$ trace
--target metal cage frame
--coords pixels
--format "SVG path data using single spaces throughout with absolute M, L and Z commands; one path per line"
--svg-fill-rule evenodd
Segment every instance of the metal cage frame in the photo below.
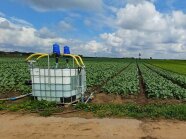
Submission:
M 77 68 L 73 66 L 72 68 L 51 68 L 50 63 L 50 56 L 49 54 L 41 53 L 35 53 L 37 54 L 33 54 L 26 59 L 26 60 L 29 64 L 30 74 L 31 74 L 32 86 L 32 95 L 33 95 L 35 99 L 41 100 L 54 101 L 63 104 L 69 104 L 82 100 L 83 102 L 84 98 L 84 93 L 86 90 L 86 75 L 85 66 L 83 61 L 81 57 L 77 55 L 67 54 L 63 54 L 60 56 L 67 57 L 72 57 L 73 59 L 73 63 L 74 65 L 74 61 L 77 66 Z M 38 67 L 35 63 L 40 59 L 45 57 L 49 58 L 48 59 L 48 66 L 43 68 L 44 67 Z M 32 60 L 35 56 L 36 57 L 36 61 Z

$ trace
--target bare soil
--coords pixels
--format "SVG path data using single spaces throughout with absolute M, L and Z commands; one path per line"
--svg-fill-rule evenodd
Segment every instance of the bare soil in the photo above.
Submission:
M 98 104 L 120 104 L 131 103 L 135 103 L 140 105 L 151 104 L 180 104 L 178 103 L 186 104 L 186 101 L 182 100 L 172 99 L 147 99 L 143 97 L 143 94 L 141 97 L 139 93 L 139 96 L 126 96 L 124 97 L 119 95 L 113 94 L 109 94 L 102 92 L 103 93 L 94 94 L 94 96 L 91 102 L 91 103 Z
M 101 104 L 106 104 L 110 103 L 115 104 L 122 104 L 123 102 L 123 98 L 119 95 L 110 94 L 102 93 L 98 93 L 100 94 L 96 94 L 93 99 L 92 102 L 92 103 Z
M 137 63 L 138 75 L 139 81 L 140 93 L 138 95 L 138 100 L 137 98 L 138 102 L 139 103 L 144 104 L 148 103 L 148 100 L 146 96 L 146 92 L 145 89 L 146 91 L 145 85 L 141 71 L 138 64 Z
M 69 118 L 59 117 L 54 116 L 45 118 L 34 115 L 25 115 L 8 113 L 4 113 L 0 112 L 0 138 L 5 139 L 53 139 L 51 138 L 60 139 L 105 139 L 164 139 L 186 139 L 186 133 L 185 131 L 186 127 L 186 122 L 173 120 L 159 120 L 161 121 L 144 120 L 144 121 L 132 119 L 107 119 L 109 118 L 101 119 L 88 119 L 73 117 Z
M 17 92 L 0 92 L 0 99 L 8 98 L 11 97 L 15 97 L 21 95 L 21 93 Z

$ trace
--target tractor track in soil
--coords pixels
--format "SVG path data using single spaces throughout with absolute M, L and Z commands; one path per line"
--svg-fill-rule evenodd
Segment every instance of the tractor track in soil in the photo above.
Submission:
M 119 75 L 133 63 L 129 63 L 129 64 L 120 70 L 115 74 L 110 77 L 109 77 L 105 80 L 100 83 L 100 85 L 96 85 L 90 88 L 91 89 L 87 91 L 87 94 L 91 94 L 93 92 L 96 94 L 100 93 L 101 91 L 102 93 L 101 88 L 105 85 L 110 81 L 112 80 Z
M 148 103 L 147 95 L 145 83 L 143 78 L 142 73 L 137 62 L 136 61 L 138 72 L 139 84 L 140 88 L 140 92 L 137 98 L 137 102 L 141 104 L 145 104 Z
M 144 63 L 145 66 L 154 72 L 166 79 L 170 81 L 174 84 L 175 84 L 181 87 L 182 88 L 186 89 L 186 85 L 183 85 L 178 82 L 178 81 L 170 79 L 170 78 L 165 75 L 162 74 L 153 69 L 145 64 Z

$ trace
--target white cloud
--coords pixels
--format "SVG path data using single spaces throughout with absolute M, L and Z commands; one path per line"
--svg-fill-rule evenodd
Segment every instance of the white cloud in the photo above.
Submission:
M 170 51 L 180 53 L 186 53 L 186 47 L 182 44 L 172 44 L 170 50 Z
M 12 22 L 4 18 L 0 17 L 0 42 L 1 50 L 4 50 L 5 47 L 10 50 L 9 46 L 11 46 L 11 51 L 18 50 L 22 51 L 20 50 L 26 49 L 32 51 L 41 51 L 39 50 L 47 51 L 54 42 L 58 42 L 62 44 L 64 44 L 68 41 L 66 39 L 59 37 L 46 37 L 46 34 L 43 34 L 41 33 L 44 32 L 46 33 L 47 31 L 46 29 L 42 29 L 39 31 L 32 27 L 24 26 L 25 25 L 20 26 L 19 24 L 12 23 Z M 45 35 L 44 38 L 42 35 Z M 37 35 L 38 34 L 39 34 L 41 35 Z
M 100 37 L 105 40 L 106 40 L 106 44 L 110 44 L 109 45 L 117 47 L 117 46 L 121 46 L 122 42 L 123 44 L 123 39 L 116 35 L 116 33 L 103 33 L 105 34 L 101 34 Z
M 152 3 L 148 2 L 144 2 L 137 5 L 129 4 L 127 4 L 125 8 L 122 8 L 118 11 L 117 16 L 117 24 L 123 28 L 128 29 L 134 29 L 152 31 L 157 31 L 162 30 L 166 28 L 166 22 L 162 15 L 157 11 L 156 11 L 155 7 Z
M 35 32 L 36 35 L 41 38 L 53 38 L 57 37 L 56 33 L 50 30 L 46 27 L 42 27 L 42 28 Z
M 123 56 L 138 56 L 139 52 L 143 53 L 143 57 L 150 57 L 150 56 L 158 58 L 176 58 L 180 57 L 181 58 L 185 58 L 184 54 L 186 54 L 186 14 L 180 11 L 174 11 L 170 14 L 161 13 L 157 10 L 152 2 L 143 1 L 138 3 L 133 4 L 129 3 L 123 8 L 121 8 L 117 11 L 116 24 L 118 28 L 115 32 L 111 33 L 104 33 L 100 35 L 101 39 L 102 39 L 104 44 L 109 48 L 110 48 L 113 53 L 117 53 Z
M 0 17 L 4 17 L 6 15 L 2 12 L 0 12 Z
M 174 23 L 177 28 L 182 28 L 186 29 L 186 14 L 185 14 L 181 11 L 173 11 L 173 19 Z
M 64 22 L 63 20 L 58 23 L 58 28 L 63 31 L 75 30 L 73 29 L 75 28 L 71 25 L 72 24 L 65 21 Z
M 69 45 L 71 49 L 71 52 L 77 54 L 82 54 L 88 56 L 94 56 L 94 53 L 99 51 L 102 52 L 106 50 L 106 48 L 100 43 L 94 40 L 86 42 L 83 42 L 79 40 L 71 39 L 67 39 L 60 37 L 56 34 L 50 30 L 48 28 L 44 27 L 38 30 L 33 27 L 32 27 L 25 25 L 16 24 L 5 18 L 0 17 L 0 51 L 24 51 L 29 52 L 27 51 L 34 52 L 44 52 L 51 53 L 52 49 L 52 44 L 56 42 L 60 44 L 62 51 L 62 46 L 67 45 Z
M 5 50 L 5 46 L 7 50 L 12 50 L 19 49 L 17 50 L 42 51 L 46 51 L 50 52 L 51 47 L 54 42 L 58 42 L 62 45 L 69 45 L 71 48 L 73 53 L 82 54 L 88 56 L 98 56 L 129 57 L 138 57 L 139 51 L 143 57 L 168 58 L 185 58 L 186 52 L 186 14 L 181 11 L 173 11 L 170 13 L 162 13 L 157 10 L 152 0 L 123 0 L 128 3 L 123 8 L 109 7 L 107 10 L 111 9 L 110 14 L 106 13 L 97 13 L 91 16 L 86 16 L 77 14 L 73 15 L 72 20 L 66 20 L 66 17 L 56 25 L 57 29 L 71 32 L 75 29 L 72 25 L 73 19 L 78 17 L 92 32 L 96 30 L 103 33 L 88 40 L 84 41 L 73 39 L 66 39 L 57 35 L 58 31 L 54 32 L 48 28 L 44 27 L 38 30 L 36 29 L 27 22 L 21 19 L 13 18 L 7 19 L 3 17 L 0 17 L 0 50 Z M 28 0 L 32 7 L 41 10 L 61 10 L 82 8 L 84 10 L 99 10 L 99 7 L 103 7 L 101 0 L 97 0 L 92 2 L 86 0 L 82 0 L 78 3 L 74 0 L 70 1 L 58 0 L 51 1 L 37 0 Z M 105 31 L 105 27 L 110 28 Z M 56 4 L 58 4 L 56 8 Z
M 10 18 L 11 22 L 12 22 L 17 25 L 24 26 L 34 26 L 32 24 L 22 19 L 21 19 L 14 17 L 12 17 Z
M 4 18 L 0 18 L 0 28 L 2 28 L 6 29 L 10 28 L 10 25 L 8 21 L 3 19 Z
M 95 40 L 90 40 L 92 41 L 85 42 L 79 41 L 81 42 L 74 42 L 73 46 L 72 47 L 72 51 L 77 54 L 80 54 L 86 56 L 97 56 L 101 57 L 108 56 L 106 57 L 111 56 L 107 46 L 106 46 L 102 43 Z
M 157 0 L 124 0 L 126 4 L 134 4 L 135 5 L 140 4 L 146 2 L 152 2 L 153 3 Z
M 92 26 L 93 23 L 89 20 L 87 19 L 85 19 L 84 22 L 85 25 L 89 27 Z
M 70 9 L 74 10 L 78 9 L 79 10 L 96 11 L 101 11 L 103 7 L 103 3 L 102 0 L 95 0 L 91 1 L 85 0 L 20 0 L 23 2 L 27 4 L 36 10 L 40 11 L 44 11 L 59 10 L 63 10 Z
M 91 52 L 94 53 L 100 51 L 104 52 L 105 50 L 105 49 L 102 44 L 97 42 L 98 41 L 93 40 L 82 46 L 83 49 L 86 49 L 87 52 Z

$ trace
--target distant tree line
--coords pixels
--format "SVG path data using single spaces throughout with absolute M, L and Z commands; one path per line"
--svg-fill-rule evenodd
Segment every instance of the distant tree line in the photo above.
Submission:
M 15 57 L 20 56 L 28 56 L 34 53 L 30 52 L 21 52 L 17 51 L 11 52 L 0 51 L 0 56 L 10 56 L 14 57 L 15 55 Z

